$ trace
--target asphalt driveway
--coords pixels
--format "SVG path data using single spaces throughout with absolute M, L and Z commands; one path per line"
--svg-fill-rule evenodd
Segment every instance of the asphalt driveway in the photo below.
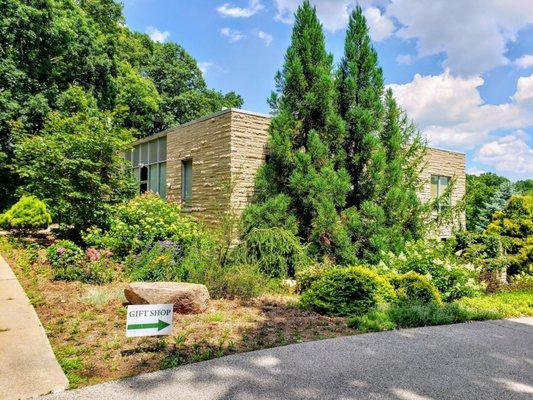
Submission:
M 533 318 L 512 319 L 411 329 L 353 336 L 300 344 L 236 355 L 116 381 L 51 396 L 46 399 L 110 399 L 117 400 L 148 399 L 191 400 L 236 399 L 240 400 L 271 399 L 297 400 L 306 399 L 411 399 L 415 400 L 438 399 L 533 399 Z

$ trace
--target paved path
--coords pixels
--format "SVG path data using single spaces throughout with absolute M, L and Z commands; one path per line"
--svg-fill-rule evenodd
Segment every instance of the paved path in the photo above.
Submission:
M 26 398 L 63 390 L 68 386 L 68 382 L 53 353 L 47 337 L 34 309 L 11 269 L 0 255 L 0 399 L 4 400 Z
M 104 400 L 158 399 L 181 400 L 236 399 L 240 400 L 269 399 L 297 400 L 306 399 L 410 399 L 417 400 L 440 399 L 529 399 L 533 399 L 533 318 L 514 319 L 412 329 L 360 335 L 300 344 L 236 355 L 94 386 L 51 396 L 47 400 L 87 399 Z

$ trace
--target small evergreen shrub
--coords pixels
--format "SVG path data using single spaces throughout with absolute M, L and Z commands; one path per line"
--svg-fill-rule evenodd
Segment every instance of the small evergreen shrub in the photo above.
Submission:
M 364 315 L 360 316 L 358 315 L 350 317 L 347 322 L 348 326 L 352 328 L 357 330 L 362 333 L 373 332 L 377 332 L 387 330 L 391 330 L 396 328 L 396 324 L 390 320 L 387 311 L 379 310 L 371 310 L 370 312 Z
M 394 298 L 394 289 L 389 282 L 387 278 L 367 268 L 361 267 L 350 267 L 348 268 L 339 268 L 333 269 L 325 273 L 323 277 L 311 284 L 310 288 L 304 292 L 300 299 L 300 303 L 303 307 L 310 308 L 317 312 L 328 315 L 336 315 L 341 316 L 363 314 L 374 308 L 380 303 Z
M 284 194 L 279 194 L 268 198 L 262 203 L 255 203 L 250 205 L 245 209 L 242 217 L 243 231 L 245 235 L 257 228 L 261 229 L 275 227 L 282 228 L 296 235 L 298 229 L 295 217 L 290 212 L 290 207 L 291 201 L 290 197 Z M 259 176 L 262 172 L 258 172 L 257 182 L 261 180 Z
M 281 228 L 268 228 L 262 229 L 254 228 L 250 232 L 238 246 L 234 249 L 230 258 L 233 263 L 257 265 L 260 271 L 270 277 L 280 278 L 293 277 L 296 271 L 309 264 L 309 259 L 306 254 L 305 247 L 301 244 L 300 239 L 291 232 Z
M 426 304 L 430 303 L 441 304 L 442 302 L 440 294 L 433 284 L 423 275 L 414 272 L 410 272 L 405 274 L 401 274 L 393 273 L 389 275 L 389 279 L 396 291 L 396 302 L 405 303 L 415 303 Z
M 25 195 L 7 211 L 3 214 L 0 215 L 0 228 L 25 231 L 29 231 L 48 227 L 52 221 L 51 215 L 45 203 L 34 196 L 27 196 Z
M 183 215 L 180 207 L 177 203 L 167 202 L 155 194 L 147 193 L 136 197 L 127 203 L 117 206 L 111 219 L 109 229 L 105 232 L 99 229 L 92 229 L 84 238 L 87 243 L 99 248 L 109 248 L 117 257 L 124 257 L 131 253 L 137 254 L 144 250 L 152 243 L 166 240 L 179 243 L 185 247 L 193 242 L 205 239 L 205 233 L 201 228 L 191 217 Z

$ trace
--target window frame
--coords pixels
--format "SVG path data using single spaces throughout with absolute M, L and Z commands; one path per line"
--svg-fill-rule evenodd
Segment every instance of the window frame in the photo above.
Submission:
M 444 208 L 447 208 L 451 206 L 451 191 L 444 199 L 444 195 L 449 186 L 451 182 L 451 177 L 443 175 L 431 174 L 430 179 L 430 194 L 431 200 L 435 202 L 435 208 L 438 213 L 442 212 Z M 433 181 L 436 177 L 436 194 L 433 198 Z M 446 184 L 441 183 L 442 179 L 446 179 Z
M 193 169 L 193 159 L 191 158 L 181 159 L 181 203 L 185 206 L 190 207 L 192 204 L 192 191 Z M 186 175 L 187 165 L 189 165 L 190 171 L 188 178 Z M 187 186 L 189 194 L 187 198 Z

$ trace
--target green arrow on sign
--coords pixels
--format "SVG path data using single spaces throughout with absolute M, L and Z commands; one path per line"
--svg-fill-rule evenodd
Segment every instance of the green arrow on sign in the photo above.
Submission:
M 157 323 L 155 323 L 133 324 L 127 325 L 127 329 L 130 330 L 148 329 L 152 329 L 157 328 L 158 332 L 159 331 L 169 326 L 170 324 L 165 322 L 165 321 L 160 320 L 159 319 Z

